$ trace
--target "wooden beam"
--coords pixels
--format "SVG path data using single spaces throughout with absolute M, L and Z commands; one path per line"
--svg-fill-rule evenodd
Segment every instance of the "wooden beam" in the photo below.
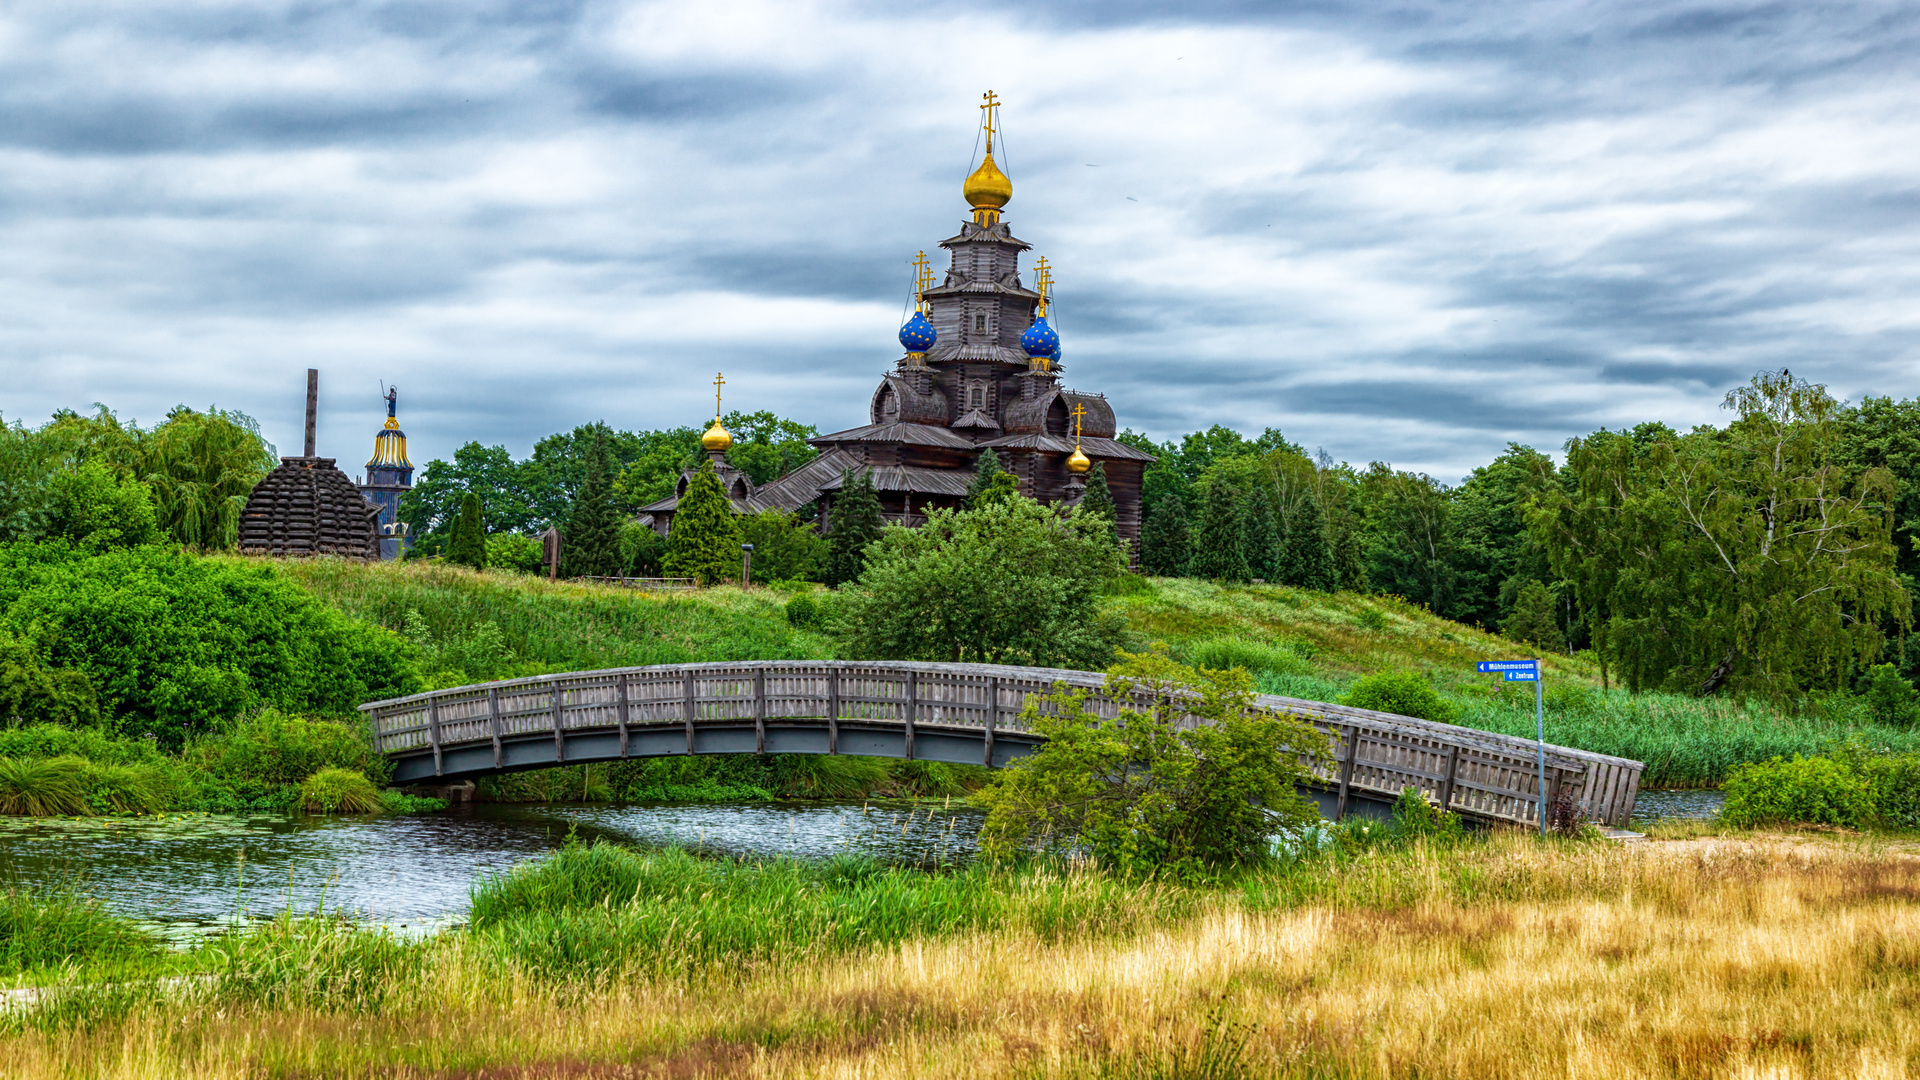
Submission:
M 429 731 L 435 767 L 435 776 L 443 775 L 442 758 L 441 733 L 438 716 L 438 707 L 439 699 L 435 697 L 428 700 Z
M 1344 758 L 1341 764 L 1335 821 L 1343 821 L 1346 812 L 1360 732 L 1358 726 L 1350 726 L 1346 737 Z
M 689 755 L 694 754 L 695 740 L 696 683 L 693 669 L 689 668 L 684 671 L 683 682 L 683 716 L 685 725 L 686 751 Z
M 557 762 L 565 762 L 565 749 L 562 723 L 563 715 L 564 692 L 561 683 L 557 680 L 552 684 L 551 714 Z
M 617 698 L 616 707 L 619 732 L 619 753 L 622 760 L 628 756 L 629 744 L 629 727 L 630 711 L 628 673 L 622 672 L 616 676 L 616 686 Z
M 997 677 L 989 679 L 989 688 L 988 709 L 984 737 L 984 745 L 983 764 L 989 767 L 993 765 L 993 753 L 999 706 L 1000 681 Z
M 756 669 L 754 676 L 754 704 L 753 702 L 756 739 L 756 754 L 764 755 L 766 739 L 766 702 L 765 669 Z
M 906 676 L 906 695 L 904 703 L 904 741 L 905 759 L 911 761 L 914 757 L 915 710 L 917 691 L 917 673 L 910 669 Z
M 1450 749 L 1445 777 L 1440 795 L 1440 808 L 1443 812 L 1449 810 L 1453 796 L 1461 751 L 1461 747 L 1455 743 Z
M 838 755 L 838 722 L 841 705 L 840 696 L 839 668 L 830 668 L 828 674 L 827 714 L 828 732 L 828 754 Z
M 489 717 L 489 725 L 493 751 L 495 768 L 500 768 L 503 764 L 503 731 L 498 688 L 490 685 L 488 691 Z

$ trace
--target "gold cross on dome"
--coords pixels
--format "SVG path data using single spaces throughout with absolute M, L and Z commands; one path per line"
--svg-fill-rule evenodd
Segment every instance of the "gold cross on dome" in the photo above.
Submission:
M 930 262 L 925 252 L 920 250 L 915 260 L 916 276 L 916 304 L 924 311 L 924 293 L 931 285 L 933 281 L 933 274 L 930 267 Z
M 717 372 L 714 382 L 716 389 L 716 422 L 721 414 L 721 389 L 725 383 L 723 375 Z
M 993 110 L 997 108 L 999 100 L 994 92 L 990 90 L 983 94 L 983 103 L 980 107 L 984 113 L 983 121 L 987 142 L 987 151 L 990 155 L 992 149 L 992 138 L 995 131 Z
M 1051 269 L 1045 257 L 1041 255 L 1036 262 L 1036 287 L 1035 291 L 1041 294 L 1036 314 L 1043 316 L 1047 314 L 1052 280 Z
M 1073 413 L 1075 421 L 1075 425 L 1076 447 L 1081 437 L 1082 421 L 1086 411 L 1085 407 L 1083 403 L 1076 403 Z

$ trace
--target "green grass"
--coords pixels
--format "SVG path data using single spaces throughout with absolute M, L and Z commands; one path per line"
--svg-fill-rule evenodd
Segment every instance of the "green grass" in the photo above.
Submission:
M 10 977 L 38 971 L 92 967 L 104 962 L 144 960 L 158 955 L 160 947 L 159 939 L 126 918 L 109 913 L 100 902 L 71 887 L 38 892 L 16 886 L 0 890 L 0 977 Z

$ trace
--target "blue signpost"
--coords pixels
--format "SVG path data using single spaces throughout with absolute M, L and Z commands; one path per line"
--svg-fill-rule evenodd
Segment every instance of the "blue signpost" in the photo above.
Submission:
M 1502 672 L 1504 681 L 1533 681 L 1536 689 L 1536 721 L 1538 770 L 1537 809 L 1541 834 L 1545 836 L 1547 828 L 1546 786 L 1544 772 L 1544 730 L 1541 670 L 1538 657 L 1526 660 L 1506 661 L 1481 661 L 1476 667 L 1483 673 Z

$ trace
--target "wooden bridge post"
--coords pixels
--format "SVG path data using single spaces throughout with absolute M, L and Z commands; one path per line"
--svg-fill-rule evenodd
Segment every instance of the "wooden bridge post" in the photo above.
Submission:
M 435 776 L 443 775 L 442 760 L 441 732 L 438 715 L 438 697 L 429 698 L 428 706 L 429 731 L 434 759 Z
M 904 705 L 904 738 L 905 760 L 914 760 L 915 709 L 917 694 L 917 672 L 909 670 L 906 676 L 906 695 Z
M 622 759 L 628 757 L 629 741 L 629 728 L 630 712 L 628 675 L 623 672 L 616 676 L 617 701 L 616 706 L 619 735 L 619 752 Z
M 1445 777 L 1440 795 L 1440 809 L 1444 812 L 1449 810 L 1454 790 L 1461 750 L 1460 746 L 1456 743 L 1450 749 Z
M 1347 736 L 1344 757 L 1340 771 L 1335 821 L 1342 821 L 1346 811 L 1359 738 L 1359 727 L 1350 725 Z
M 687 754 L 693 755 L 695 748 L 696 681 L 692 669 L 684 671 L 683 684 L 683 713 L 685 728 Z
M 754 679 L 754 713 L 756 740 L 756 754 L 764 755 L 766 738 L 766 700 L 765 673 L 764 669 L 756 669 Z
M 561 683 L 556 680 L 552 688 L 551 713 L 556 751 L 556 762 L 565 762 L 565 753 L 562 721 L 563 717 L 564 690 Z
M 830 668 L 828 675 L 827 711 L 828 731 L 828 754 L 833 755 L 838 754 L 838 723 L 840 708 L 840 693 L 839 672 L 838 668 Z
M 991 768 L 993 761 L 993 753 L 999 706 L 1000 681 L 997 677 L 989 679 L 989 693 L 988 710 L 985 729 L 983 764 Z
M 497 687 L 489 686 L 488 691 L 489 724 L 494 757 L 494 764 L 497 769 L 503 765 L 503 728 L 498 691 Z

